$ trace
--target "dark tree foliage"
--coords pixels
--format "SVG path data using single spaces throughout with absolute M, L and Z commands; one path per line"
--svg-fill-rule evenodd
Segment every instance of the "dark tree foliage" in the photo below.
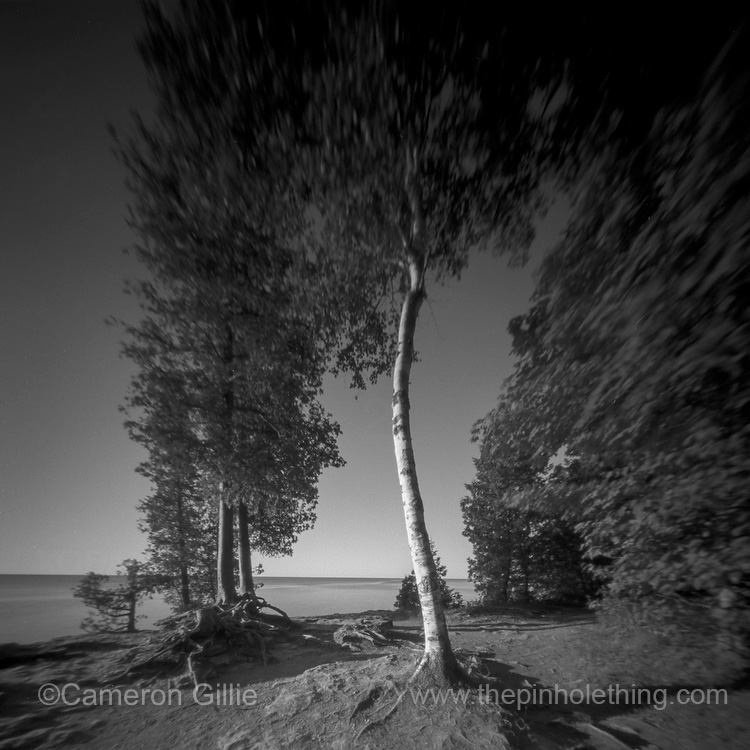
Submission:
M 81 599 L 86 606 L 90 608 L 90 615 L 81 622 L 81 627 L 88 632 L 136 632 L 136 621 L 142 617 L 136 615 L 137 605 L 147 596 L 151 595 L 169 583 L 169 579 L 163 575 L 156 573 L 146 565 L 134 559 L 126 559 L 118 568 L 118 575 L 126 577 L 126 581 L 115 586 L 107 586 L 110 576 L 89 572 L 73 591 L 74 597 Z
M 750 474 L 750 357 L 750 320 L 744 299 L 750 286 L 748 189 L 750 185 L 750 141 L 748 134 L 750 83 L 741 52 L 747 48 L 747 33 L 731 42 L 706 76 L 692 103 L 665 109 L 655 121 L 646 143 L 628 159 L 609 152 L 598 159 L 581 185 L 572 222 L 563 239 L 543 262 L 531 310 L 511 326 L 519 365 L 506 384 L 500 406 L 481 425 L 487 452 L 501 455 L 530 446 L 536 465 L 543 466 L 561 450 L 568 456 L 544 486 L 514 490 L 515 499 L 545 508 L 573 507 L 589 560 L 608 585 L 609 594 L 676 611 L 692 606 L 708 608 L 721 630 L 741 637 L 750 631 L 750 508 L 747 491 Z
M 139 366 L 126 402 L 131 435 L 148 449 L 150 458 L 140 470 L 155 482 L 147 519 L 157 537 L 173 531 L 172 546 L 184 562 L 186 514 L 199 486 L 203 499 L 227 510 L 220 518 L 219 597 L 229 601 L 235 596 L 232 572 L 234 510 L 244 511 L 241 535 L 243 559 L 250 559 L 248 546 L 267 554 L 289 554 L 298 534 L 313 525 L 319 471 L 341 463 L 335 441 L 339 427 L 324 413 L 317 399 L 337 316 L 322 305 L 313 245 L 302 245 L 306 220 L 283 183 L 284 161 L 269 130 L 257 130 L 270 138 L 263 149 L 247 140 L 236 141 L 235 125 L 222 118 L 215 108 L 220 90 L 201 89 L 201 103 L 187 92 L 202 81 L 190 77 L 196 50 L 174 35 L 157 5 L 146 3 L 147 29 L 140 44 L 158 101 L 154 124 L 138 120 L 131 139 L 119 140 L 118 153 L 127 171 L 132 196 L 131 223 L 142 241 L 133 251 L 150 278 L 132 285 L 146 316 L 139 324 L 125 327 L 125 354 Z M 200 59 L 211 68 L 209 47 L 199 50 Z M 253 79 L 252 66 L 243 72 L 243 81 Z M 254 121 L 248 115 L 240 127 L 251 127 Z
M 560 513 L 514 502 L 508 498 L 519 489 L 542 486 L 546 478 L 531 466 L 528 456 L 501 457 L 498 451 L 492 452 L 489 446 L 498 447 L 489 440 L 483 440 L 479 459 L 475 460 L 477 477 L 467 488 L 470 494 L 461 501 L 464 524 L 464 534 L 472 544 L 474 555 L 469 560 L 469 578 L 473 581 L 483 603 L 503 603 L 511 601 L 532 601 L 583 602 L 593 591 L 592 579 L 584 570 L 580 538 L 571 521 L 562 517 Z
M 466 526 L 465 534 L 473 545 L 473 557 L 469 559 L 468 576 L 474 584 L 482 603 L 532 602 L 583 603 L 595 589 L 584 570 L 579 536 L 569 522 L 555 515 L 532 510 L 505 506 L 500 496 L 472 496 L 463 500 L 463 509 Z
M 150 377 L 139 381 L 145 408 L 138 412 L 139 419 L 125 422 L 133 437 L 148 449 L 149 457 L 136 470 L 151 481 L 153 492 L 138 505 L 142 515 L 139 528 L 148 535 L 149 564 L 157 571 L 171 578 L 172 584 L 164 589 L 165 600 L 176 609 L 185 609 L 216 598 L 216 505 L 206 502 L 207 488 L 201 486 L 201 476 L 197 469 L 200 444 L 191 424 L 183 380 L 175 367 L 171 372 L 150 370 Z
M 150 565 L 156 570 L 170 577 L 170 586 L 163 591 L 164 599 L 176 610 L 186 610 L 198 605 L 213 603 L 216 599 L 216 544 L 217 514 L 216 504 L 206 502 L 196 486 L 183 481 L 173 485 L 165 484 L 161 478 L 154 478 L 155 491 L 140 503 L 139 508 L 143 516 L 140 527 L 148 536 L 149 544 L 147 551 Z

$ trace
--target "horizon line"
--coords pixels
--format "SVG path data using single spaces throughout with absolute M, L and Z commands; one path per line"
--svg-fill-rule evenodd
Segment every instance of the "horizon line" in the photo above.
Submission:
M 363 579 L 377 579 L 402 580 L 405 576 L 387 576 L 383 575 L 377 576 L 355 576 L 329 575 L 325 576 L 321 575 L 298 575 L 294 576 L 286 575 L 276 575 L 254 574 L 253 579 L 259 579 L 264 577 L 273 578 L 288 578 L 292 579 L 301 578 L 322 578 Z M 0 572 L 0 576 L 6 575 L 10 575 L 65 576 L 85 576 L 89 572 L 83 573 L 12 573 Z M 447 576 L 445 580 L 464 580 L 470 582 L 468 578 L 453 577 L 453 578 Z M 118 573 L 104 573 L 110 577 L 121 577 Z

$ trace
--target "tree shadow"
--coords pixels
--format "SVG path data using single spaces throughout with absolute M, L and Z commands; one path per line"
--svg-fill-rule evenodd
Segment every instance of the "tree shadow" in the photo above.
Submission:
M 586 608 L 578 607 L 564 607 L 538 604 L 533 606 L 508 605 L 484 608 L 478 612 L 451 618 L 450 630 L 457 632 L 504 632 L 513 633 L 551 630 L 576 625 L 593 624 L 596 620 L 596 613 Z
M 641 748 L 649 747 L 650 743 L 629 727 L 615 725 L 607 720 L 630 714 L 642 709 L 662 706 L 662 694 L 658 688 L 639 688 L 637 694 L 624 690 L 608 693 L 603 689 L 599 692 L 589 686 L 581 688 L 566 688 L 545 685 L 532 676 L 517 671 L 514 667 L 494 659 L 482 658 L 481 662 L 485 674 L 494 681 L 480 687 L 479 702 L 488 705 L 498 705 L 513 714 L 517 725 L 526 727 L 532 748 L 536 745 L 535 739 L 561 747 Z M 651 699 L 640 702 L 631 698 L 647 698 Z
M 514 633 L 530 631 L 540 631 L 564 628 L 574 625 L 581 625 L 593 623 L 595 621 L 593 617 L 581 617 L 581 618 L 562 623 L 533 623 L 529 622 L 525 623 L 501 624 L 483 625 L 479 624 L 475 625 L 450 625 L 449 630 L 453 632 L 507 632 Z

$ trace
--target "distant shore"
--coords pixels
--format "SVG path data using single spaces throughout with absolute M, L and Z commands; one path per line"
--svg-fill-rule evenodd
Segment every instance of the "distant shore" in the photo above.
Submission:
M 88 615 L 85 606 L 72 596 L 72 589 L 79 583 L 81 576 L 56 575 L 52 576 L 30 575 L 0 575 L 0 610 L 4 613 L 0 625 L 0 642 L 33 643 L 61 636 L 81 634 L 80 622 Z M 302 578 L 259 576 L 257 581 L 264 584 L 263 594 L 269 601 L 295 617 L 315 615 L 332 611 L 357 612 L 368 609 L 390 609 L 393 605 L 401 583 L 401 579 L 369 578 Z M 159 595 L 143 601 L 137 612 L 146 618 L 139 621 L 139 628 L 149 628 L 155 622 L 169 615 L 171 610 Z M 465 580 L 457 579 L 447 583 L 464 595 L 464 599 L 476 598 L 472 584 Z

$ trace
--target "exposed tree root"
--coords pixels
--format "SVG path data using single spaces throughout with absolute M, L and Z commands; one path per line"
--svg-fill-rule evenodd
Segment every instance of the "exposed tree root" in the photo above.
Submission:
M 442 665 L 435 664 L 427 654 L 423 654 L 411 676 L 407 679 L 405 688 L 399 691 L 395 699 L 383 708 L 380 714 L 372 717 L 364 724 L 354 736 L 357 740 L 366 733 L 384 725 L 396 713 L 408 693 L 418 684 L 426 688 L 454 687 L 475 688 L 487 685 L 502 685 L 501 681 L 489 675 L 488 671 L 483 668 L 481 658 L 472 654 L 467 660 L 456 656 L 455 664 L 447 669 Z M 362 699 L 357 704 L 350 717 L 351 723 L 360 714 L 372 708 L 385 691 L 378 689 L 373 689 Z
M 394 715 L 408 691 L 404 689 L 382 715 L 369 719 L 359 731 L 355 735 L 355 739 L 359 740 L 363 734 L 385 724 L 390 717 Z M 373 697 L 372 693 L 377 691 L 372 691 L 369 697 L 358 704 L 349 721 L 353 720 L 355 714 L 358 713 L 361 704 L 366 704 L 369 699 L 369 706 L 363 706 L 363 710 L 374 704 L 375 700 L 380 697 L 379 694 Z
M 113 680 L 121 680 L 143 672 L 164 670 L 167 666 L 174 670 L 184 663 L 190 679 L 196 687 L 203 682 L 210 667 L 211 658 L 228 652 L 244 658 L 261 658 L 266 664 L 268 651 L 274 640 L 286 639 L 290 630 L 296 626 L 286 613 L 256 597 L 246 597 L 232 605 L 217 605 L 174 615 L 156 623 L 164 629 L 156 640 L 133 660 L 126 669 L 114 676 Z M 260 609 L 270 609 L 279 614 L 262 614 Z
M 363 640 L 376 647 L 389 645 L 394 642 L 390 634 L 393 625 L 392 621 L 382 618 L 362 618 L 355 623 L 344 625 L 335 632 L 333 637 L 335 642 L 341 645 L 346 646 L 353 650 L 361 650 Z
M 235 604 L 230 606 L 227 611 L 235 615 L 240 615 L 245 618 L 250 619 L 256 619 L 262 609 L 266 609 L 271 610 L 281 616 L 289 625 L 293 623 L 285 611 L 267 603 L 266 600 L 254 594 L 244 596 Z

